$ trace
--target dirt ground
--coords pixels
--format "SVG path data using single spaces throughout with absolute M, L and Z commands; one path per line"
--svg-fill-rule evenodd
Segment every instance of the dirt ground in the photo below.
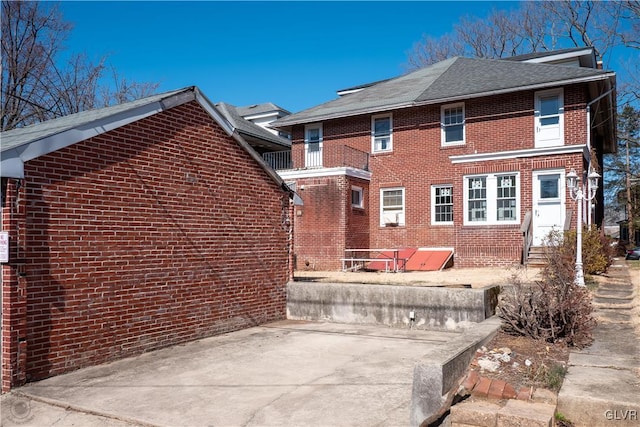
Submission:
M 440 271 L 428 271 L 391 273 L 371 271 L 346 272 L 338 271 L 326 271 L 300 270 L 295 272 L 293 280 L 335 283 L 356 283 L 421 286 L 456 286 L 469 285 L 473 288 L 480 288 L 493 285 L 500 285 L 512 283 L 513 276 L 517 275 L 522 282 L 530 282 L 539 278 L 541 269 L 535 268 L 527 268 L 520 265 L 500 268 L 495 267 L 479 268 L 451 268 Z

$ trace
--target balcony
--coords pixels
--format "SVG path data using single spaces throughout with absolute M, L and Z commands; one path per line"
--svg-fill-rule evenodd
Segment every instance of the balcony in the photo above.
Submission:
M 349 167 L 366 171 L 369 171 L 369 153 L 358 150 L 349 146 L 343 146 L 345 145 L 324 147 L 322 145 L 311 151 L 298 153 L 297 157 L 292 159 L 292 151 L 269 152 L 263 154 L 263 158 L 267 164 L 277 171 L 301 169 L 310 169 L 340 167 Z

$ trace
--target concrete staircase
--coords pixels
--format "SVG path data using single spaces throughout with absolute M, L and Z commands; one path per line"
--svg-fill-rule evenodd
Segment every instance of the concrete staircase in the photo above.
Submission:
M 542 246 L 532 246 L 529 250 L 527 261 L 527 266 L 532 267 L 542 268 L 547 264 L 547 260 L 546 247 Z
M 635 275 L 634 280 L 638 282 L 640 273 L 636 270 L 629 270 L 625 261 L 617 258 L 609 271 L 606 281 L 600 284 L 594 295 L 594 305 L 598 323 L 593 333 L 594 343 L 588 348 L 570 352 L 568 373 L 558 396 L 558 411 L 577 426 L 594 427 L 614 425 L 620 427 L 640 425 L 640 344 L 637 330 L 640 307 L 640 298 L 638 294 L 638 287 L 633 284 L 630 274 Z

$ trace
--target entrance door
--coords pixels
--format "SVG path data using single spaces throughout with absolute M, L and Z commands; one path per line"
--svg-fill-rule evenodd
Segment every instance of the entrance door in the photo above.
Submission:
M 533 245 L 538 246 L 543 244 L 545 239 L 552 230 L 562 231 L 564 227 L 565 215 L 565 209 L 564 170 L 533 171 L 533 195 L 532 199 L 533 217 Z
M 321 125 L 308 125 L 305 130 L 305 167 L 309 168 L 318 167 L 322 167 L 323 154 L 322 153 L 322 129 Z
M 536 137 L 535 146 L 539 148 L 563 145 L 563 99 L 562 92 L 558 91 L 544 91 L 536 94 Z

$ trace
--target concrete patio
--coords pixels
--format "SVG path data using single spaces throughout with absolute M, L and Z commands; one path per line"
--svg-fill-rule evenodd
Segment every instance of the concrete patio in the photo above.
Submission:
M 209 338 L 74 372 L 27 385 L 2 397 L 2 426 L 86 425 L 113 426 L 133 425 L 246 426 L 354 425 L 393 426 L 409 424 L 414 367 L 425 358 L 445 358 L 455 356 L 464 337 L 462 333 L 401 329 L 379 326 L 291 321 L 283 321 L 220 336 Z

